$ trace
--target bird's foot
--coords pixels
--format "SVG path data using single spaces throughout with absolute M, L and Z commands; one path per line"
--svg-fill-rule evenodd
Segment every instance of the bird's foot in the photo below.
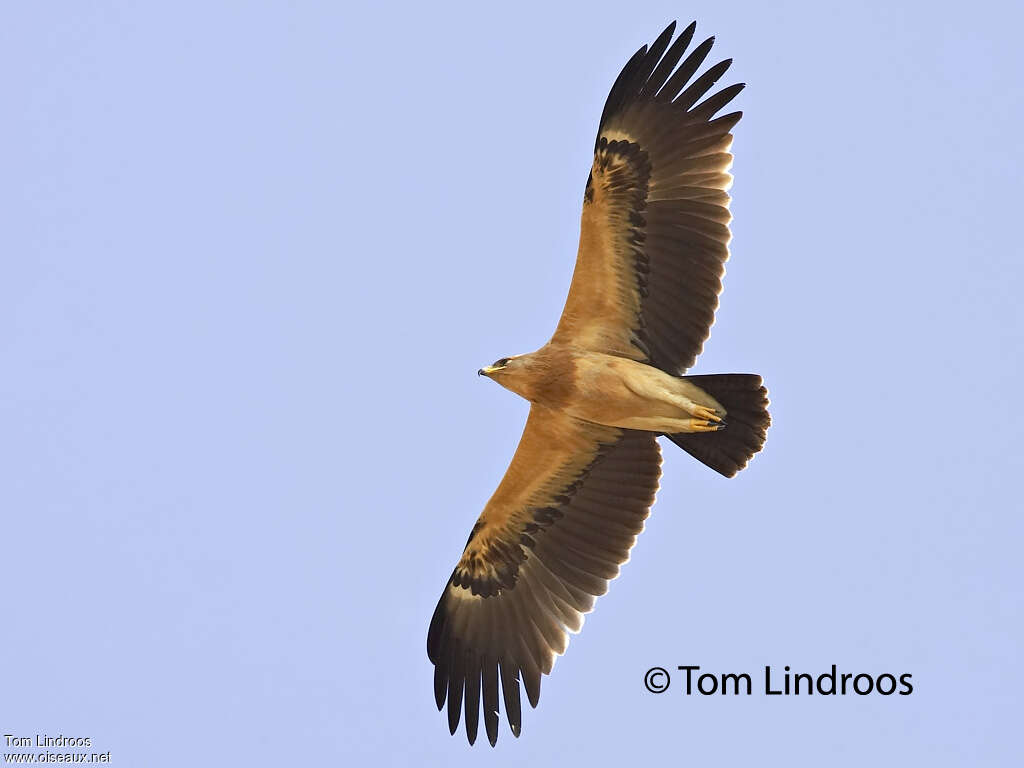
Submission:
M 707 419 L 692 419 L 688 420 L 689 428 L 685 431 L 692 432 L 713 432 L 725 429 L 727 425 L 716 416 L 714 421 Z
M 691 415 L 697 420 L 701 420 L 711 422 L 721 422 L 721 416 L 717 413 L 715 409 L 705 406 L 696 405 L 691 412 Z

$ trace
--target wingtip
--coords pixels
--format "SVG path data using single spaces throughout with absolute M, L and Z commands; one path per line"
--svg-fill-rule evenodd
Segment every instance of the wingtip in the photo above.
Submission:
M 448 681 L 440 666 L 435 661 L 434 686 L 434 696 L 436 705 L 439 711 L 443 710 L 447 695 Z

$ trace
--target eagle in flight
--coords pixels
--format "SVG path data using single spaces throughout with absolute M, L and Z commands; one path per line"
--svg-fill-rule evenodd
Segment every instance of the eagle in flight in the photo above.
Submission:
M 634 53 L 612 86 L 601 119 L 583 201 L 580 244 L 567 300 L 552 338 L 536 352 L 501 359 L 478 371 L 532 403 L 524 431 L 508 470 L 476 522 L 430 621 L 426 651 L 435 668 L 434 693 L 439 711 L 447 700 L 448 726 L 454 735 L 463 709 L 469 743 L 476 740 L 481 706 L 489 743 L 494 746 L 498 733 L 499 679 L 506 717 L 514 736 L 521 732 L 520 681 L 532 707 L 538 704 L 541 674 L 548 674 L 589 611 L 627 559 L 655 499 L 660 473 L 659 435 L 663 435 L 704 464 L 730 478 L 762 448 L 769 423 L 767 391 L 754 374 L 681 375 L 694 364 L 713 323 L 730 239 L 731 131 L 742 115 L 739 111 L 715 117 L 744 87 L 737 83 L 704 97 L 729 67 L 731 59 L 716 64 L 691 81 L 712 48 L 712 37 L 684 56 L 696 29 L 692 23 L 673 41 L 674 21 L 654 42 Z

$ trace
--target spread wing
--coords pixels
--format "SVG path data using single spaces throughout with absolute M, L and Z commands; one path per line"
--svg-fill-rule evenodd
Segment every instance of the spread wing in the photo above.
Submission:
M 472 744 L 476 738 L 482 692 L 485 727 L 492 746 L 497 738 L 499 676 L 508 723 L 517 737 L 521 730 L 520 679 L 532 706 L 537 706 L 541 674 L 550 673 L 556 656 L 566 651 L 569 632 L 579 632 L 584 618 L 624 563 L 654 500 L 660 474 L 660 453 L 654 434 L 599 426 L 534 404 L 515 455 L 501 483 L 480 516 L 433 615 L 428 634 L 427 653 L 435 668 L 435 699 L 440 710 L 447 699 L 449 728 L 454 735 L 464 701 L 467 737 Z
M 740 111 L 712 119 L 743 88 L 742 84 L 730 86 L 700 101 L 731 64 L 731 59 L 714 65 L 687 86 L 709 52 L 714 38 L 707 39 L 682 60 L 696 27 L 693 23 L 669 46 L 675 27 L 673 22 L 650 47 L 642 47 L 625 66 L 611 90 L 601 120 L 592 168 L 585 190 L 578 257 L 567 301 L 552 341 L 641 360 L 675 375 L 692 366 L 711 330 L 730 240 L 729 199 L 732 129 L 741 117 Z

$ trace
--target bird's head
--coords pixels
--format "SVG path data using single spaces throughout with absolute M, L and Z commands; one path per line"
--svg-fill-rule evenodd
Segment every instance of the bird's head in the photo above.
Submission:
M 530 400 L 533 367 L 535 367 L 532 362 L 533 355 L 518 355 L 510 357 L 501 358 L 490 365 L 478 370 L 478 375 L 490 378 L 505 388 Z
M 509 377 L 514 375 L 517 369 L 521 367 L 519 362 L 519 356 L 500 358 L 492 364 L 478 370 L 478 375 L 490 378 L 500 383 Z
M 490 365 L 478 370 L 478 375 L 492 379 L 505 388 L 527 399 L 532 401 L 535 394 L 537 385 L 544 380 L 548 366 L 542 350 L 531 353 L 502 358 Z

